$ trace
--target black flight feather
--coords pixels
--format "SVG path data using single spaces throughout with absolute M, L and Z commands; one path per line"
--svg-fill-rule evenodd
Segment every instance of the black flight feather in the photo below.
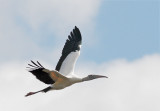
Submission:
M 26 67 L 31 69 L 28 71 L 31 72 L 35 77 L 36 75 L 36 78 L 43 82 L 47 84 L 52 84 L 56 82 L 52 80 L 48 73 L 47 73 L 42 70 L 46 69 L 37 61 L 38 64 L 37 64 L 31 60 L 32 64 L 33 62 L 33 65 L 30 64 L 27 64 L 32 67 Z M 36 66 L 32 66 L 34 65 L 35 65 Z

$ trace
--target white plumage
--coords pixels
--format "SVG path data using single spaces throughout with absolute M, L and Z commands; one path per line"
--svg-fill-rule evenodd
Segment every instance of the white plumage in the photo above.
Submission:
M 69 75 L 74 74 L 74 72 L 75 64 L 80 54 L 80 51 L 74 51 L 76 52 L 71 52 L 66 58 L 64 62 L 62 63 L 61 68 L 59 71 L 60 73 L 66 76 Z

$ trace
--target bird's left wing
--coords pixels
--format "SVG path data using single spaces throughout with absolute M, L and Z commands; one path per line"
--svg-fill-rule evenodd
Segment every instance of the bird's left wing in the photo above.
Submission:
M 79 30 L 75 25 L 75 27 L 68 37 L 68 39 L 67 39 L 63 49 L 62 52 L 62 54 L 57 64 L 56 69 L 59 72 L 64 75 L 72 74 L 74 71 L 74 67 L 77 60 L 80 54 L 80 48 L 82 41 L 82 39 L 81 34 Z

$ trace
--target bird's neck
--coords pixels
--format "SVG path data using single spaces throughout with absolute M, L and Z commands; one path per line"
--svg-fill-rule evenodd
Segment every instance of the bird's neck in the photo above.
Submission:
M 77 83 L 82 82 L 82 78 L 76 77 L 71 77 L 73 78 L 69 78 L 72 83 Z

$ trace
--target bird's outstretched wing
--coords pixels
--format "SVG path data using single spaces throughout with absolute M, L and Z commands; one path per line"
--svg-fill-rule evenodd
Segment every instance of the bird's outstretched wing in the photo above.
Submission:
M 80 53 L 80 47 L 82 43 L 82 39 L 81 34 L 79 29 L 75 26 L 75 27 L 68 37 L 68 39 L 67 39 L 63 49 L 62 52 L 62 54 L 57 64 L 56 69 L 58 71 L 62 74 L 65 75 L 72 74 L 74 71 L 74 67 L 78 57 L 79 57 Z
M 51 79 L 50 75 L 49 71 L 50 72 L 47 68 L 46 70 L 37 60 L 37 63 L 36 63 L 32 61 L 31 61 L 33 65 L 29 64 L 27 65 L 31 66 L 26 68 L 30 68 L 29 71 L 30 72 L 34 75 L 36 76 L 36 78 L 43 82 L 47 84 L 52 84 L 56 82 L 52 79 Z

